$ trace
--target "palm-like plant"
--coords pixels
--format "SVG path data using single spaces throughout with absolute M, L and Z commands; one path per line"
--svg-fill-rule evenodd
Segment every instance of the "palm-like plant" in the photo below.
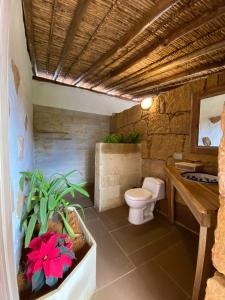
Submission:
M 21 221 L 21 227 L 23 227 L 25 231 L 25 247 L 28 247 L 30 241 L 33 235 L 36 224 L 39 223 L 40 227 L 39 235 L 46 233 L 48 229 L 48 221 L 55 213 L 59 215 L 63 223 L 63 231 L 68 233 L 70 237 L 74 238 L 78 236 L 71 227 L 68 222 L 68 211 L 70 207 L 80 208 L 83 214 L 83 208 L 78 204 L 71 204 L 63 198 L 68 194 L 71 194 L 75 198 L 75 192 L 78 192 L 87 197 L 89 197 L 88 192 L 83 187 L 85 183 L 74 184 L 69 181 L 68 177 L 77 171 L 74 170 L 64 175 L 57 173 L 48 180 L 46 179 L 41 171 L 36 170 L 32 172 L 21 172 L 22 175 L 20 179 L 20 188 L 23 192 L 25 180 L 29 185 L 29 192 L 26 201 L 26 210 Z

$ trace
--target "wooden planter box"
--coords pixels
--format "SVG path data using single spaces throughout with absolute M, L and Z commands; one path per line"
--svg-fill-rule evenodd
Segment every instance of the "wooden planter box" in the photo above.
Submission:
M 75 209 L 78 219 L 81 229 L 85 236 L 86 240 L 90 247 L 90 248 L 82 260 L 74 269 L 65 279 L 58 288 L 44 295 L 37 300 L 41 300 L 45 299 L 52 300 L 87 300 L 91 299 L 96 287 L 96 243 L 83 221 Z

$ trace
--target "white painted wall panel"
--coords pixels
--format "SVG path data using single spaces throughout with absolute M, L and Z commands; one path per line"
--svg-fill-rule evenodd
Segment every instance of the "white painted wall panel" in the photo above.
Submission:
M 118 113 L 135 105 L 135 102 L 123 100 L 118 98 L 105 95 L 101 94 L 78 88 L 69 87 L 50 83 L 33 80 L 33 92 L 32 99 L 34 104 L 52 107 L 62 108 L 70 110 L 99 114 L 104 115 L 111 115 L 114 113 Z

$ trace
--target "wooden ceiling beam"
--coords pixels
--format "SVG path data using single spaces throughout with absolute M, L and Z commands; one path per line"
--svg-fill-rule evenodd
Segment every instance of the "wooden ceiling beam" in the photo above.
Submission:
M 161 39 L 155 42 L 155 44 L 149 46 L 144 49 L 131 59 L 121 66 L 111 72 L 103 78 L 98 81 L 94 86 L 95 87 L 100 84 L 114 77 L 119 75 L 140 62 L 151 55 L 153 51 L 158 51 L 164 49 L 173 42 L 195 30 L 224 14 L 225 14 L 225 5 L 223 6 L 218 6 L 212 10 L 212 9 L 208 10 L 202 15 L 191 22 L 188 22 L 180 27 L 180 29 L 171 32 L 165 39 Z M 138 76 L 143 75 L 150 71 L 146 71 L 143 73 L 138 73 L 137 77 Z M 128 74 L 127 79 L 131 76 Z M 133 75 L 132 73 L 131 79 Z
M 89 47 L 90 44 L 94 41 L 96 36 L 105 22 L 107 20 L 111 13 L 114 9 L 116 7 L 117 3 L 118 0 L 114 0 L 112 3 L 112 4 L 106 14 L 101 21 L 94 31 L 91 35 L 85 46 L 82 49 L 78 55 L 73 61 L 66 73 L 64 77 L 65 80 L 67 76 L 70 72 L 74 66 L 79 60 L 82 55 L 86 52 Z
M 176 82 L 163 86 L 152 89 L 149 90 L 144 93 L 141 93 L 133 94 L 133 101 L 138 101 L 135 99 L 142 99 L 146 97 L 148 97 L 154 95 L 158 95 L 163 92 L 166 92 L 175 88 L 182 86 L 187 83 L 190 83 L 197 80 L 207 78 L 207 75 L 201 75 L 200 77 L 196 77 L 188 80 L 189 81 L 177 82 Z M 124 97 L 122 96 L 117 96 L 120 97 Z M 128 95 L 130 94 L 125 94 Z
M 26 37 L 28 48 L 29 53 L 33 69 L 34 75 L 37 76 L 38 74 L 37 67 L 36 54 L 34 40 L 33 22 L 32 15 L 32 1 L 30 0 L 22 0 L 22 2 L 24 18 L 26 25 L 25 27 Z
M 223 61 L 211 63 L 203 66 L 197 67 L 191 70 L 185 71 L 157 81 L 149 83 L 147 87 L 147 85 L 142 89 L 135 90 L 131 91 L 124 91 L 120 96 L 131 93 L 130 94 L 141 96 L 141 97 L 148 94 L 152 91 L 158 89 L 163 86 L 168 86 L 175 84 L 181 84 L 186 83 L 190 81 L 199 79 L 203 77 L 207 77 L 209 74 L 221 72 L 225 67 L 225 60 L 221 60 Z
M 87 77 L 94 71 L 103 64 L 106 60 L 110 58 L 114 55 L 119 53 L 125 46 L 127 46 L 139 35 L 149 26 L 155 22 L 157 20 L 166 12 L 177 3 L 177 0 L 159 0 L 157 4 L 152 8 L 150 12 L 129 30 L 108 52 L 104 54 L 85 72 L 75 79 L 73 84 L 76 85 L 82 80 L 83 80 Z
M 149 77 L 144 79 L 146 80 L 151 78 L 155 76 L 166 72 L 173 68 L 175 68 L 186 64 L 204 55 L 220 50 L 221 48 L 225 48 L 225 40 L 223 40 L 205 47 L 197 50 L 191 53 L 178 58 L 172 61 L 163 64 L 154 68 L 149 71 Z M 138 90 L 138 86 L 134 87 Z M 131 89 L 132 88 L 127 89 L 130 91 Z
M 68 53 L 71 48 L 75 34 L 75 33 L 79 27 L 80 24 L 84 15 L 85 15 L 86 11 L 91 0 L 79 0 L 76 8 L 73 15 L 67 34 L 65 40 L 64 45 L 61 52 L 57 67 L 53 76 L 52 79 L 55 80 L 57 79 L 61 71 L 63 64 Z
M 141 92 L 147 89 L 151 88 L 155 88 L 160 85 L 169 83 L 172 81 L 182 80 L 184 78 L 186 79 L 192 76 L 196 76 L 196 74 L 199 75 L 199 73 L 212 71 L 212 69 L 214 69 L 224 67 L 225 63 L 224 59 L 223 61 L 219 62 L 215 62 L 191 69 L 192 70 L 183 71 L 174 75 L 161 79 L 151 82 L 150 82 L 138 87 L 134 87 L 130 89 L 128 88 L 122 91 L 124 91 L 129 93 L 136 92 Z
M 52 5 L 52 9 L 50 25 L 49 37 L 48 44 L 48 51 L 47 58 L 46 69 L 48 75 L 49 73 L 49 68 L 50 60 L 51 48 L 53 33 L 55 23 L 56 9 L 58 0 L 54 0 Z

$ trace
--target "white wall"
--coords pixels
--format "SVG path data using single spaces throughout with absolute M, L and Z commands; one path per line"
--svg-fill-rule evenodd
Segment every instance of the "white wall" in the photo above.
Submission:
M 117 113 L 129 108 L 137 104 L 137 103 L 130 101 L 123 100 L 118 98 L 105 95 L 78 88 L 70 87 L 33 80 L 33 91 L 32 100 L 34 104 L 52 107 L 62 108 L 70 110 L 99 114 L 104 115 L 112 115 L 113 113 Z
M 33 127 L 32 114 L 31 89 L 32 87 L 31 82 L 32 74 L 30 60 L 27 52 L 25 35 L 23 21 L 21 2 L 20 0 L 14 0 L 9 4 L 7 12 L 7 22 L 4 22 L 4 30 L 8 30 L 8 45 L 1 44 L 1 46 L 7 47 L 7 57 L 3 57 L 7 64 L 5 74 L 7 77 L 7 95 L 5 100 L 8 102 L 8 153 L 10 173 L 10 181 L 8 184 L 10 185 L 12 200 L 12 209 L 13 245 L 16 266 L 18 268 L 21 250 L 22 239 L 23 235 L 20 229 L 20 221 L 24 205 L 24 196 L 19 189 L 19 185 L 20 171 L 24 171 L 31 170 L 33 166 Z M 10 199 L 5 199 L 5 201 L 10 201 Z

